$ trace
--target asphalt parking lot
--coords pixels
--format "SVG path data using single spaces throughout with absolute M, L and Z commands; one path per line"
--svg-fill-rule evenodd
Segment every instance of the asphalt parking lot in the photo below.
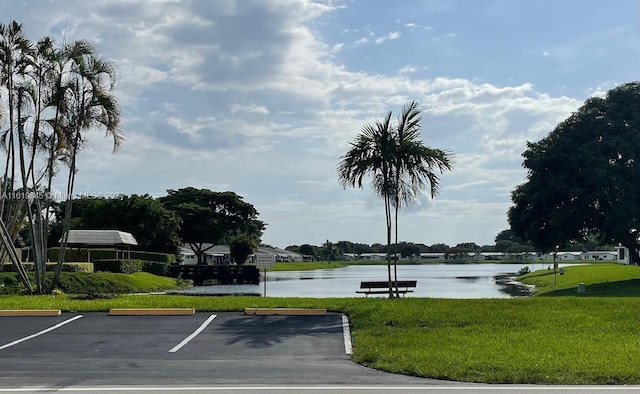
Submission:
M 80 386 L 149 385 L 271 384 L 290 385 L 364 384 L 369 385 L 444 383 L 442 382 L 384 373 L 366 368 L 352 362 L 345 341 L 342 315 L 329 313 L 325 316 L 248 316 L 241 313 L 198 313 L 188 316 L 110 316 L 106 313 L 66 314 L 54 317 L 0 317 L 0 388 L 11 388 L 41 386 L 54 388 Z

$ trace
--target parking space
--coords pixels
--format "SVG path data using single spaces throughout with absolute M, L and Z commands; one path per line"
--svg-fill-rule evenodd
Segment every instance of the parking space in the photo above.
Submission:
M 0 347 L 49 329 L 50 331 L 0 350 L 2 358 L 21 357 L 34 353 L 41 357 L 48 355 L 81 357 L 86 356 L 112 356 L 134 358 L 151 356 L 168 358 L 177 357 L 196 359 L 206 359 L 223 357 L 227 359 L 240 358 L 246 355 L 254 357 L 281 355 L 291 355 L 320 354 L 337 356 L 344 352 L 340 315 L 314 316 L 248 316 L 238 313 L 200 313 L 189 316 L 109 316 L 105 313 L 86 314 L 64 314 L 56 318 L 44 317 L 5 317 L 0 320 L 3 328 L 0 337 Z
M 110 316 L 106 313 L 66 314 L 56 317 L 0 317 L 0 387 L 49 386 L 63 387 L 92 384 L 105 385 L 134 384 L 143 385 L 166 384 L 210 384 L 214 383 L 235 384 L 311 383 L 316 384 L 365 382 L 395 382 L 425 381 L 371 370 L 353 363 L 345 350 L 342 314 L 329 314 L 322 316 L 248 316 L 241 313 L 201 313 L 188 316 Z

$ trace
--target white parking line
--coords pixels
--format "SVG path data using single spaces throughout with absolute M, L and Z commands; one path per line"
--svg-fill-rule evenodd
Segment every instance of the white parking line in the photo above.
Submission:
M 63 326 L 71 322 L 83 317 L 81 314 L 64 321 L 46 329 L 36 333 L 4 345 L 0 346 L 0 350 L 2 350 L 18 344 L 34 338 L 47 333 Z
M 171 353 L 176 352 L 186 345 L 188 343 L 206 328 L 217 316 L 218 315 L 211 315 L 205 322 L 201 324 L 199 328 L 195 330 L 192 334 L 187 337 L 177 345 L 168 351 Z
M 349 322 L 347 316 L 343 314 L 342 317 L 343 333 L 344 339 L 345 351 L 347 355 L 351 355 L 352 353 L 352 344 L 350 330 Z

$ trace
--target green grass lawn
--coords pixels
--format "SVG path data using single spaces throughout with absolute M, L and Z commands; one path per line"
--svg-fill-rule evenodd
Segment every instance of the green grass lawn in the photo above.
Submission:
M 519 281 L 536 286 L 536 296 L 578 296 L 577 289 L 579 284 L 583 282 L 586 286 L 586 292 L 583 296 L 614 296 L 619 297 L 640 296 L 640 266 L 630 266 L 613 263 L 601 263 L 573 266 L 564 268 L 564 275 L 556 274 L 557 284 L 554 285 L 554 271 L 545 269 L 535 271 L 519 277 Z

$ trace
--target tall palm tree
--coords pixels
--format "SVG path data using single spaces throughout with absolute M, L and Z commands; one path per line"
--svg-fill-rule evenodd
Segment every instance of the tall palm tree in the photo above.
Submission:
M 389 293 L 390 298 L 394 297 L 392 290 L 391 260 L 390 256 L 392 235 L 391 206 L 394 188 L 392 187 L 393 179 L 391 170 L 393 163 L 395 139 L 391 123 L 392 112 L 388 112 L 383 121 L 377 121 L 373 124 L 367 124 L 363 127 L 361 132 L 351 144 L 350 150 L 342 156 L 338 166 L 338 178 L 344 189 L 348 186 L 362 188 L 364 179 L 370 176 L 373 180 L 372 185 L 375 191 L 383 200 L 385 211 L 387 243 L 387 262 Z
M 397 281 L 397 271 L 398 217 L 400 208 L 415 203 L 426 188 L 433 199 L 438 193 L 440 188 L 440 176 L 444 171 L 452 169 L 452 156 L 450 152 L 426 147 L 420 139 L 421 123 L 421 118 L 419 105 L 415 100 L 404 106 L 398 119 L 396 131 L 396 149 L 393 168 L 394 176 L 393 188 L 394 187 L 392 204 L 394 208 L 395 219 L 394 270 L 394 280 Z
M 343 187 L 349 186 L 362 188 L 364 178 L 372 176 L 372 186 L 375 192 L 384 199 L 387 236 L 387 263 L 389 287 L 389 297 L 394 299 L 393 283 L 397 278 L 398 217 L 400 208 L 415 202 L 424 189 L 428 188 L 431 196 L 435 197 L 439 190 L 440 174 L 452 168 L 452 156 L 449 152 L 425 146 L 420 139 L 421 117 L 418 103 L 414 101 L 404 106 L 396 125 L 391 124 L 392 113 L 388 112 L 384 120 L 373 125 L 367 124 L 351 145 L 351 149 L 342 157 L 338 166 L 338 176 Z M 392 280 L 391 269 L 392 206 L 395 214 L 394 280 Z
M 24 141 L 20 134 L 19 128 L 22 118 L 16 114 L 17 107 L 21 105 L 15 101 L 21 96 L 20 91 L 21 83 L 30 64 L 29 59 L 33 51 L 33 47 L 22 31 L 22 25 L 14 21 L 9 24 L 0 24 L 0 84 L 6 93 L 8 121 L 8 128 L 1 133 L 0 140 L 6 155 L 5 170 L 2 179 L 2 192 L 5 197 L 14 192 L 27 192 L 27 186 L 24 182 L 25 177 L 22 171 L 23 188 L 15 187 L 18 179 L 16 164 L 24 169 L 24 158 L 21 151 L 17 152 L 17 144 L 23 145 Z M 13 234 L 17 234 L 16 227 L 20 224 L 26 198 L 2 198 L 0 202 L 0 236 L 2 240 L 3 254 L 7 253 L 18 272 L 20 280 L 27 290 L 31 291 L 31 284 L 24 267 L 18 259 L 15 252 Z
M 119 81 L 116 63 L 100 59 L 91 45 L 83 41 L 77 41 L 64 47 L 65 61 L 62 69 L 66 74 L 60 80 L 58 95 L 59 124 L 55 127 L 61 131 L 61 139 L 65 142 L 60 145 L 64 161 L 69 167 L 67 182 L 67 196 L 63 226 L 63 235 L 60 246 L 60 250 L 51 285 L 52 290 L 58 280 L 64 258 L 71 218 L 72 198 L 77 170 L 77 154 L 84 146 L 86 142 L 85 132 L 95 129 L 104 129 L 107 136 L 113 138 L 114 144 L 113 151 L 117 151 L 124 141 L 124 136 L 120 131 L 121 112 L 117 98 L 111 93 Z

